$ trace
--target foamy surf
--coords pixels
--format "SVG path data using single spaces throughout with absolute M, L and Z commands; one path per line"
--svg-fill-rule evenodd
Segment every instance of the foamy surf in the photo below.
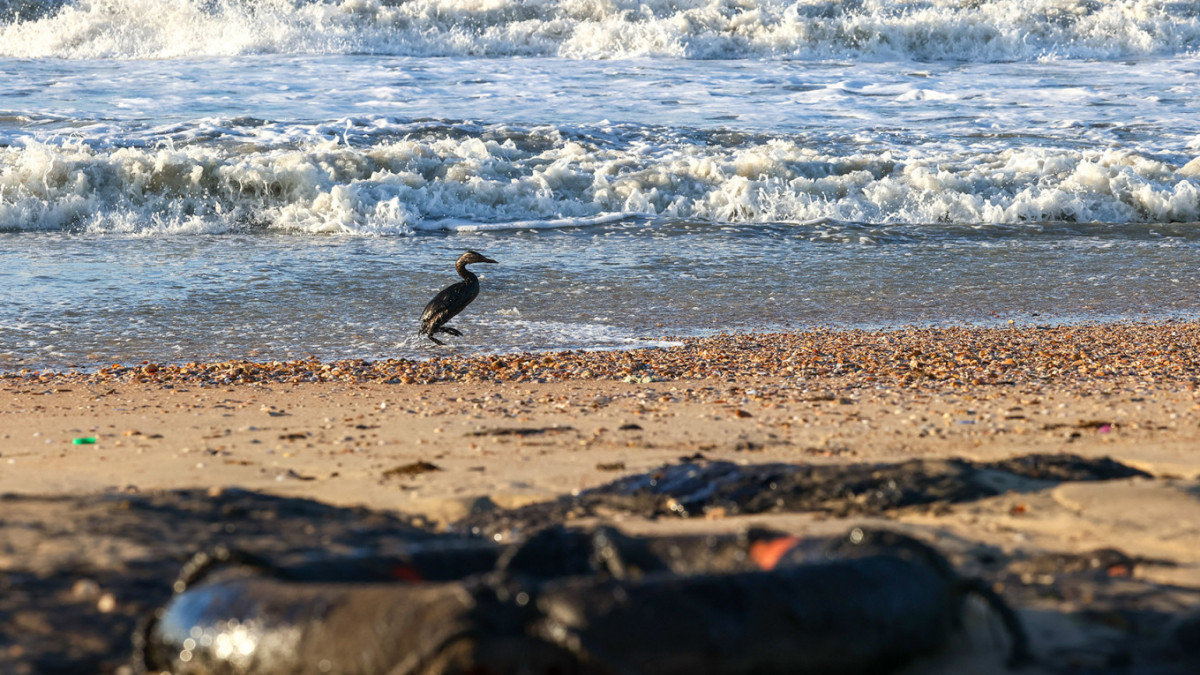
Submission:
M 1200 221 L 1200 160 L 1185 156 L 1173 161 L 1131 150 L 1034 147 L 947 150 L 895 148 L 879 154 L 850 149 L 842 154 L 786 137 L 721 147 L 680 135 L 660 134 L 656 143 L 618 137 L 609 142 L 583 141 L 556 128 L 526 129 L 496 126 L 477 134 L 440 134 L 381 141 L 357 148 L 337 140 L 254 149 L 241 144 L 198 143 L 175 148 L 97 147 L 78 142 L 29 142 L 0 149 L 0 231 L 65 231 L 154 235 L 265 231 L 319 234 L 404 235 L 417 230 L 479 231 L 501 229 L 577 227 L 634 218 L 664 218 L 713 223 L 804 223 L 823 219 L 874 224 L 1047 222 L 1168 223 Z
M 1200 46 L 1200 11 L 1194 3 L 1153 0 L 1098 2 L 1091 0 L 857 0 L 853 2 L 830 0 L 543 0 L 534 3 L 515 0 L 175 0 L 166 3 L 153 0 L 60 1 L 8 0 L 0 4 L 0 55 L 21 58 L 73 58 L 161 59 L 266 54 L 356 54 L 477 57 L 544 56 L 591 59 L 661 56 L 692 59 L 772 58 L 997 61 L 1079 58 L 1100 59 L 1195 53 Z
M 636 218 L 640 214 L 619 212 L 592 217 L 574 218 L 559 218 L 547 220 L 523 220 L 493 223 L 480 223 L 459 219 L 432 220 L 415 226 L 416 230 L 458 232 L 462 233 L 513 230 L 534 230 L 585 227 L 608 224 Z

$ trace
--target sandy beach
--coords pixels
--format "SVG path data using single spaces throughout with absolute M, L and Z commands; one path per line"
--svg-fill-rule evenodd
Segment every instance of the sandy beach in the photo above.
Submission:
M 0 675 L 963 675 L 1194 675 L 1200 671 L 1200 2 L 1152 0 L 630 1 L 328 0 L 0 0 L 0 633 Z
M 127 636 L 135 618 L 169 594 L 170 574 L 190 553 L 225 536 L 265 551 L 304 536 L 281 519 L 274 541 L 230 516 L 225 527 L 190 530 L 184 516 L 154 513 L 155 527 L 96 525 L 115 510 L 173 495 L 198 508 L 249 493 L 308 500 L 359 522 L 389 522 L 434 533 L 466 523 L 500 542 L 520 536 L 523 513 L 629 476 L 676 464 L 881 466 L 921 476 L 961 470 L 990 489 L 951 497 L 930 493 L 891 503 L 851 497 L 755 510 L 715 501 L 682 517 L 625 509 L 576 508 L 568 524 L 606 522 L 632 534 L 727 533 L 762 525 L 800 536 L 838 533 L 864 523 L 896 528 L 936 545 L 964 570 L 991 579 L 1027 622 L 1038 663 L 1031 672 L 1186 672 L 1196 664 L 1196 645 L 1180 643 L 1200 597 L 1200 323 L 1166 322 L 1049 327 L 1027 326 L 742 334 L 687 340 L 666 349 L 505 355 L 412 361 L 315 363 L 126 364 L 88 373 L 11 373 L 0 378 L 0 492 L 5 494 L 0 534 L 0 670 L 7 672 L 113 672 L 129 654 Z M 1074 457 L 1077 473 L 1006 472 L 1004 461 L 1031 456 Z M 963 648 L 974 668 L 1003 662 L 976 641 Z M 918 666 L 917 672 L 953 672 L 963 664 L 951 657 Z M 324 533 L 338 518 L 321 516 L 306 526 Z M 64 629 L 75 639 L 66 651 L 53 646 Z M 1084 473 L 1121 466 L 1122 477 Z

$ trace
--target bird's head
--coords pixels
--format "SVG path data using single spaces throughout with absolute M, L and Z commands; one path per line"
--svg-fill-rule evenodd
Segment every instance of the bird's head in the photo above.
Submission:
M 475 263 L 498 263 L 494 260 L 486 257 L 476 251 L 468 250 L 459 258 L 457 262 L 459 265 L 463 265 Z

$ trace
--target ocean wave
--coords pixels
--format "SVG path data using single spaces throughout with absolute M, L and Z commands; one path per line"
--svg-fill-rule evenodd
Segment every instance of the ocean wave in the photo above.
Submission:
M 0 56 L 21 57 L 151 59 L 273 54 L 356 54 L 495 57 L 520 55 L 594 59 L 651 56 L 702 59 L 768 58 L 994 61 L 1194 54 L 1200 49 L 1200 4 L 1188 0 L 639 0 L 0 0 Z
M 387 128 L 386 133 L 329 138 L 270 145 L 245 137 L 161 147 L 92 145 L 78 140 L 24 142 L 0 149 L 0 231 L 50 230 L 143 233 L 211 233 L 264 230 L 284 232 L 401 235 L 421 229 L 483 229 L 585 225 L 620 218 L 665 218 L 718 223 L 801 223 L 820 219 L 864 223 L 1018 223 L 1022 222 L 1187 223 L 1200 221 L 1200 158 L 1177 156 L 1170 160 L 1130 150 L 1036 147 L 933 150 L 927 147 L 841 154 L 799 139 L 758 136 L 724 144 L 706 136 L 645 127 L 596 129 L 422 124 L 392 128 L 376 120 L 359 123 Z

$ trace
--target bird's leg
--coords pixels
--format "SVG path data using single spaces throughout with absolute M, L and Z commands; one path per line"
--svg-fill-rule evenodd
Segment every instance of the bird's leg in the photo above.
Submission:
M 432 332 L 428 335 L 429 339 L 439 345 L 445 345 L 443 344 L 445 343 L 433 336 Z
M 456 336 L 461 337 L 462 333 L 458 330 L 454 328 L 446 327 L 440 327 L 438 330 L 445 333 Z

